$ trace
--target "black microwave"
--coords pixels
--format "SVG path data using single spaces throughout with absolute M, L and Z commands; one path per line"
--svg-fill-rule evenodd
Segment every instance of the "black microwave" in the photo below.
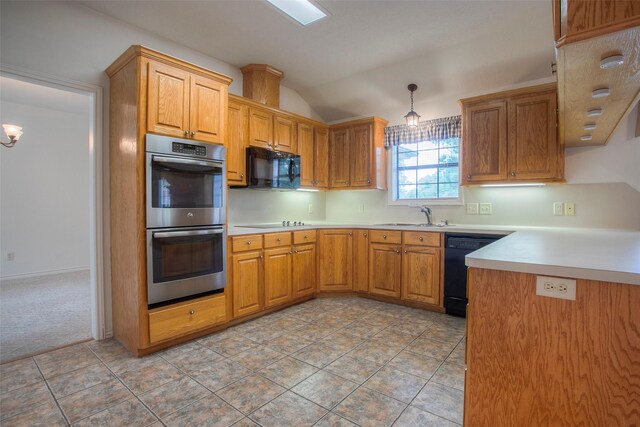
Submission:
M 247 188 L 293 190 L 300 187 L 300 156 L 291 153 L 281 152 L 255 147 L 248 147 L 246 151 L 247 159 Z

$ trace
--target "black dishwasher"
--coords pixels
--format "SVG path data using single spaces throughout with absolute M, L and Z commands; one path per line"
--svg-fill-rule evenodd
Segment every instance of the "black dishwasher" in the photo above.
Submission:
M 444 275 L 444 304 L 447 314 L 466 317 L 466 307 L 468 302 L 467 295 L 467 267 L 465 264 L 465 257 L 466 255 L 492 243 L 505 236 L 497 235 L 469 234 L 445 234 L 445 252 Z

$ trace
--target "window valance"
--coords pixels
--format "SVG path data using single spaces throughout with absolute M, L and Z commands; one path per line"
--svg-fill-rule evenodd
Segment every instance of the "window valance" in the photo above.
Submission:
M 457 137 L 460 138 L 461 126 L 461 116 L 453 116 L 451 117 L 442 118 L 426 121 L 422 121 L 417 128 L 411 129 L 405 124 L 401 125 L 387 127 L 384 129 L 385 141 L 385 147 L 389 147 L 398 145 L 415 143 L 427 140 L 439 140 Z

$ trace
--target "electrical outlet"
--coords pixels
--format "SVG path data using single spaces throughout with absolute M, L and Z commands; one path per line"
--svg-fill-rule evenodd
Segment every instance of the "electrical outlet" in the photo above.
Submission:
M 564 206 L 562 202 L 554 202 L 553 205 L 553 215 L 556 216 L 563 216 L 564 214 Z
M 479 210 L 479 204 L 477 203 L 467 203 L 466 206 L 466 213 L 469 215 L 477 215 Z
M 570 300 L 576 300 L 576 280 L 572 279 L 542 276 L 537 276 L 536 281 L 536 294 L 540 296 L 545 296 L 555 298 Z
M 309 214 L 313 213 L 313 206 L 312 204 L 308 204 L 308 212 Z
M 480 215 L 491 215 L 492 213 L 492 204 L 490 203 L 480 203 L 479 206 L 479 211 Z
M 15 257 L 15 253 L 13 252 L 9 252 L 7 255 L 7 261 L 14 261 Z
M 564 205 L 564 215 L 567 216 L 574 216 L 575 214 L 575 203 L 571 202 L 565 202 Z

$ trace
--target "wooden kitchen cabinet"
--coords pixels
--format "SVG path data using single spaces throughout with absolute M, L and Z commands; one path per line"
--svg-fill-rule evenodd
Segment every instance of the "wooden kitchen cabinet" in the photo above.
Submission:
M 293 293 L 293 298 L 297 298 L 314 294 L 317 287 L 317 253 L 315 244 L 304 244 L 302 245 L 297 245 L 293 247 L 292 273 Z
M 147 132 L 155 133 L 172 136 L 225 145 L 225 131 L 228 84 L 223 82 L 159 62 L 148 60 L 147 81 Z
M 314 125 L 314 187 L 321 189 L 329 189 L 329 133 L 328 128 Z
M 329 148 L 330 168 L 329 188 L 354 188 L 358 189 L 371 188 L 386 190 L 386 151 L 384 147 L 384 128 L 388 122 L 378 117 L 373 117 L 333 125 L 330 129 L 330 144 Z
M 315 167 L 314 136 L 314 131 L 312 126 L 306 123 L 298 123 L 297 135 L 298 137 L 298 153 L 300 156 L 300 186 L 310 188 L 314 187 Z
M 564 150 L 557 137 L 556 102 L 556 83 L 549 84 L 461 100 L 463 133 L 461 156 L 462 160 L 461 181 L 463 185 L 487 183 L 514 182 L 561 182 L 564 178 Z
M 402 271 L 402 250 L 401 245 L 372 243 L 369 246 L 369 294 L 400 298 L 400 287 Z
M 318 231 L 319 237 L 320 252 L 319 259 L 319 278 L 318 289 L 321 291 L 348 291 L 353 290 L 353 232 L 349 229 L 326 229 Z
M 441 287 L 441 249 L 416 246 L 404 246 L 402 257 L 402 299 L 416 301 L 436 305 L 441 305 L 441 295 L 440 291 Z
M 230 185 L 246 185 L 246 147 L 248 144 L 248 115 L 249 107 L 234 100 L 230 97 L 228 105 L 227 138 L 228 138 L 227 149 L 227 180 Z
M 265 308 L 273 307 L 288 301 L 292 298 L 292 251 L 290 246 L 286 246 L 272 249 L 266 249 L 264 252 L 264 278 Z
M 369 284 L 368 280 L 369 274 L 369 230 L 356 229 L 354 232 L 354 255 L 353 282 L 355 291 L 367 293 L 369 290 Z
M 235 318 L 244 316 L 258 312 L 262 310 L 264 305 L 263 302 L 264 286 L 263 279 L 263 255 L 262 251 L 252 251 L 232 255 L 232 275 L 233 297 L 233 317 Z
M 276 113 L 273 118 L 273 149 L 280 151 L 284 151 L 296 154 L 297 150 L 296 129 L 297 123 L 292 119 Z
M 249 109 L 249 145 L 264 148 L 271 149 L 273 146 L 273 114 L 267 110 L 257 107 L 251 106 Z

